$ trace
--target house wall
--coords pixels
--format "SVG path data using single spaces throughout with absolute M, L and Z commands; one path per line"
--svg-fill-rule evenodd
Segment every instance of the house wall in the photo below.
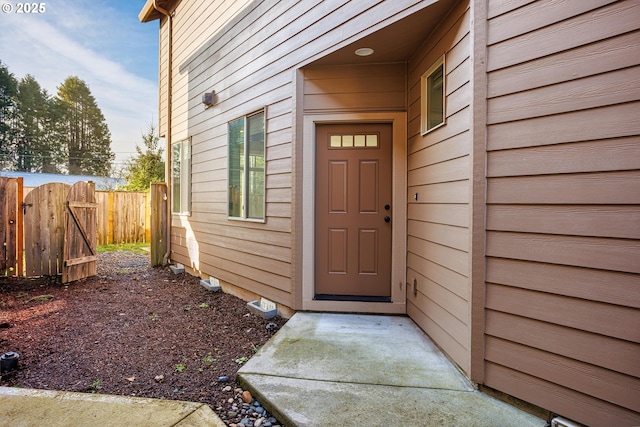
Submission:
M 472 113 L 470 105 L 472 94 L 471 79 L 472 75 L 469 1 L 463 1 L 458 4 L 444 20 L 409 63 L 408 72 L 409 97 L 408 124 L 408 180 L 407 201 L 408 205 L 407 276 L 407 313 L 468 375 L 471 368 L 471 347 L 470 211 L 470 187 L 472 136 L 471 129 Z M 420 131 L 421 99 L 421 77 L 442 54 L 445 54 L 446 94 L 446 125 L 422 136 Z
M 344 46 L 371 30 L 372 25 L 383 26 L 401 19 L 430 2 L 413 0 L 388 2 L 335 0 L 322 2 L 218 1 L 212 3 L 184 1 L 178 2 L 173 15 L 173 66 L 171 140 L 176 141 L 189 137 L 192 144 L 192 207 L 190 215 L 172 216 L 171 259 L 184 265 L 198 274 L 217 276 L 225 284 L 263 296 L 290 308 L 300 308 L 300 297 L 295 294 L 295 264 L 296 221 L 294 217 L 294 164 L 292 156 L 296 134 L 294 117 L 298 111 L 296 71 L 312 61 Z M 230 120 L 265 107 L 267 136 L 266 222 L 262 223 L 227 219 L 227 124 Z M 161 74 L 160 79 L 161 107 L 160 122 L 161 134 L 166 133 L 166 77 L 163 70 L 168 56 L 168 19 L 163 17 L 161 25 Z M 216 105 L 205 109 L 200 100 L 202 94 L 214 90 L 216 94 Z M 401 108 L 396 93 L 393 97 L 394 108 Z
M 640 425 L 640 119 L 640 2 L 611 0 L 570 2 L 542 1 L 488 1 L 487 52 L 488 59 L 487 144 L 486 342 L 485 384 L 589 426 Z
M 304 113 L 312 113 L 342 112 L 355 111 L 406 111 L 406 65 L 402 63 L 392 64 L 326 66 L 306 67 L 304 71 Z

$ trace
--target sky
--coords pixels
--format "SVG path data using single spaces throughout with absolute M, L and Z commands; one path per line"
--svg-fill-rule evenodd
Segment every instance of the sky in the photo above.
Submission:
M 0 0 L 0 60 L 18 80 L 28 74 L 32 75 L 49 95 L 55 95 L 58 88 L 68 76 L 76 76 L 87 84 L 105 118 L 112 137 L 111 149 L 116 155 L 115 167 L 120 168 L 126 160 L 135 155 L 135 145 L 142 147 L 142 134 L 147 133 L 150 124 L 158 125 L 158 21 L 139 23 L 138 15 L 146 0 L 51 0 L 36 3 L 44 6 L 42 13 L 18 13 L 19 6 L 35 3 L 10 0 Z

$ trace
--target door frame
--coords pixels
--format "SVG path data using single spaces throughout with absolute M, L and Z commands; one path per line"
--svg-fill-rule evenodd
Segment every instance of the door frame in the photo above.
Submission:
M 303 190 L 302 200 L 302 310 L 333 312 L 353 312 L 391 314 L 406 314 L 406 229 L 407 207 L 406 195 L 407 191 L 407 131 L 406 112 L 389 112 L 387 113 L 359 113 L 304 115 L 303 120 L 302 186 Z M 392 239 L 391 288 L 391 302 L 333 301 L 314 300 L 315 278 L 314 272 L 315 260 L 315 186 L 316 164 L 315 148 L 316 142 L 316 124 L 344 124 L 361 122 L 382 123 L 391 123 L 393 139 L 392 144 L 392 216 L 393 220 Z

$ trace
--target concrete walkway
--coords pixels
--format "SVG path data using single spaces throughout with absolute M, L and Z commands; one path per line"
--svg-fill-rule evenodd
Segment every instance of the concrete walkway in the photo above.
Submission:
M 469 382 L 408 317 L 307 313 L 296 313 L 274 337 L 239 370 L 238 377 L 241 383 L 250 390 L 266 409 L 289 427 L 294 426 L 359 425 L 368 426 L 520 426 L 542 427 L 547 423 L 540 419 L 475 390 Z
M 184 427 L 224 427 L 225 425 L 215 413 L 205 404 L 188 402 L 94 394 L 22 389 L 18 388 L 0 387 L 0 427 L 29 427 L 36 426 L 59 427 L 87 427 L 91 426 L 110 427 L 140 426 L 167 427 L 173 426 Z

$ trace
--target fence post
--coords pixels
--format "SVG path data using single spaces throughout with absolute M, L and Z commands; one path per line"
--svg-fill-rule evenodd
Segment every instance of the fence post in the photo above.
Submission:
M 22 203 L 24 202 L 24 189 L 23 184 L 24 178 L 18 176 L 17 181 L 17 212 L 16 227 L 17 235 L 16 250 L 17 272 L 18 276 L 24 276 L 24 236 L 23 213 Z
M 165 183 L 152 183 L 150 188 L 151 202 L 151 210 L 150 227 L 151 237 L 150 241 L 151 257 L 151 266 L 162 266 L 163 258 L 167 250 L 166 221 L 168 220 L 167 215 L 166 203 L 168 203 L 167 196 L 167 189 Z
M 8 247 L 10 243 L 8 230 L 10 205 L 8 200 L 6 198 L 10 191 L 10 179 L 0 177 L 0 254 L 0 274 L 7 274 L 11 265 L 11 262 L 8 255 Z

